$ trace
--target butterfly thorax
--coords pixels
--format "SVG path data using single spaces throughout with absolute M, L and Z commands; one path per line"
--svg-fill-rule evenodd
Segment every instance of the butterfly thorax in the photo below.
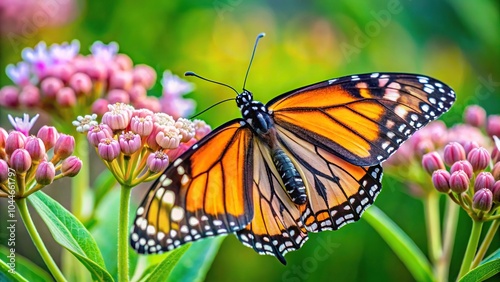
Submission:
M 276 169 L 282 181 L 284 188 L 292 202 L 299 205 L 303 204 L 307 201 L 306 191 L 303 180 L 300 174 L 290 158 L 284 150 L 278 141 L 276 130 L 270 111 L 264 104 L 258 101 L 254 101 L 251 92 L 245 90 L 237 96 L 236 101 L 239 108 L 246 123 L 255 131 L 257 136 L 267 145 L 270 150 L 272 159 Z

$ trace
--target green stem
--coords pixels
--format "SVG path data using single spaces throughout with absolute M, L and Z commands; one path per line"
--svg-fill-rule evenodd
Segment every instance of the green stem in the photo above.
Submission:
M 41 238 L 30 216 L 29 211 L 27 205 L 26 198 L 21 198 L 16 201 L 20 214 L 24 224 L 33 242 L 46 265 L 56 281 L 67 281 L 58 267 L 48 251 Z
M 129 225 L 130 198 L 132 187 L 124 185 L 123 184 L 121 188 L 120 203 L 119 217 L 118 228 L 118 255 L 117 259 L 118 263 L 118 281 L 129 281 L 129 243 L 128 239 Z
M 90 167 L 88 145 L 85 135 L 79 133 L 75 134 L 74 133 L 76 150 L 74 151 L 74 155 L 80 158 L 83 164 L 80 171 L 76 176 L 71 179 L 72 183 L 72 211 L 73 215 L 81 221 L 85 222 L 87 216 L 83 209 L 83 203 L 88 190 L 90 185 L 89 183 Z
M 448 281 L 449 270 L 450 262 L 452 256 L 453 246 L 455 238 L 457 224 L 460 210 L 460 206 L 450 199 L 447 199 L 446 204 L 446 208 L 444 217 L 444 221 L 445 225 L 444 228 L 443 247 L 443 251 L 440 258 L 435 265 L 435 270 L 436 276 L 438 281 Z
M 423 202 L 424 202 L 425 215 L 427 227 L 427 238 L 429 246 L 429 253 L 433 266 L 437 263 L 442 254 L 441 233 L 440 227 L 439 212 L 439 197 L 440 195 L 436 192 L 429 192 Z
M 493 221 L 480 247 L 472 264 L 472 268 L 473 268 L 477 267 L 484 257 L 500 225 L 500 220 L 497 220 Z
M 480 237 L 483 224 L 483 222 L 481 221 L 477 221 L 473 219 L 472 224 L 472 228 L 468 243 L 465 254 L 463 259 L 458 278 L 460 278 L 464 276 L 471 268 L 471 264 L 473 260 L 475 252 L 476 252 Z

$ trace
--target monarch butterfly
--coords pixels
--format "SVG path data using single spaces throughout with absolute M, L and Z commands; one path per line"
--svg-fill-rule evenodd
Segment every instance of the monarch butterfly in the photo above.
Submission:
M 300 248 L 308 238 L 308 233 L 339 229 L 346 224 L 358 220 L 365 209 L 371 205 L 381 190 L 382 168 L 380 164 L 396 151 L 398 147 L 416 131 L 449 110 L 455 100 L 454 91 L 442 82 L 426 76 L 398 73 L 370 73 L 342 77 L 321 82 L 297 89 L 278 96 L 265 105 L 253 99 L 252 93 L 245 89 L 236 96 L 236 103 L 244 117 L 230 121 L 216 129 L 189 149 L 171 164 L 152 186 L 137 211 L 130 238 L 131 245 L 139 253 L 160 253 L 203 238 L 222 234 L 235 233 L 241 242 L 261 254 L 275 255 L 284 265 L 286 253 Z

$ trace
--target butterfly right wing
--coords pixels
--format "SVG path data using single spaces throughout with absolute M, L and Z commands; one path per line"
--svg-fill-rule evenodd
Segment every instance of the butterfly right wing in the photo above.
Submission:
M 132 247 L 139 253 L 159 253 L 177 248 L 183 244 L 206 237 L 230 233 L 243 229 L 253 219 L 252 193 L 248 187 L 252 187 L 252 171 L 247 171 L 247 167 L 253 168 L 253 136 L 249 127 L 243 123 L 240 118 L 229 122 L 212 132 L 189 149 L 171 164 L 155 182 L 138 209 L 131 233 L 130 240 Z

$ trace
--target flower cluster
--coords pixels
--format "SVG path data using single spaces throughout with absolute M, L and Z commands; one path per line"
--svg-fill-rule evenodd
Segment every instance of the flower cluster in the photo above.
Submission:
M 41 109 L 64 121 L 71 120 L 76 116 L 91 112 L 101 115 L 107 111 L 109 104 L 120 103 L 130 104 L 137 108 L 145 108 L 155 112 L 162 110 L 177 117 L 189 114 L 194 107 L 194 101 L 182 99 L 182 95 L 192 91 L 193 86 L 167 71 L 164 74 L 162 81 L 164 88 L 164 97 L 160 99 L 152 96 L 147 96 L 147 91 L 156 83 L 156 72 L 149 66 L 142 64 L 134 65 L 130 57 L 124 54 L 118 54 L 118 43 L 112 42 L 106 45 L 99 41 L 95 42 L 90 48 L 91 53 L 85 56 L 80 54 L 80 44 L 78 40 L 74 40 L 70 43 L 52 44 L 49 48 L 45 42 L 41 42 L 33 48 L 25 48 L 22 52 L 23 61 L 7 66 L 6 73 L 15 85 L 6 86 L 0 89 L 0 105 L 9 108 L 16 108 Z
M 53 181 L 66 176 L 71 177 L 75 176 L 80 170 L 82 163 L 77 157 L 72 156 L 75 145 L 75 139 L 71 136 L 59 133 L 54 127 L 48 126 L 41 127 L 36 136 L 30 136 L 29 132 L 34 123 L 38 119 L 38 114 L 31 121 L 26 113 L 23 119 L 8 117 L 15 128 L 8 133 L 5 129 L 0 128 L 0 187 L 1 189 L 0 196 L 12 195 L 18 198 L 25 197 L 52 183 Z M 15 189 L 12 188 L 14 184 Z
M 191 121 L 183 118 L 175 119 L 166 113 L 154 113 L 148 109 L 138 109 L 123 103 L 108 104 L 108 111 L 104 113 L 100 125 L 95 121 L 96 115 L 81 117 L 73 123 L 79 132 L 86 132 L 89 143 L 96 148 L 97 153 L 118 181 L 131 187 L 135 186 L 141 182 L 152 180 L 168 166 L 170 160 L 173 160 L 210 132 L 210 127 L 204 122 L 200 120 Z

